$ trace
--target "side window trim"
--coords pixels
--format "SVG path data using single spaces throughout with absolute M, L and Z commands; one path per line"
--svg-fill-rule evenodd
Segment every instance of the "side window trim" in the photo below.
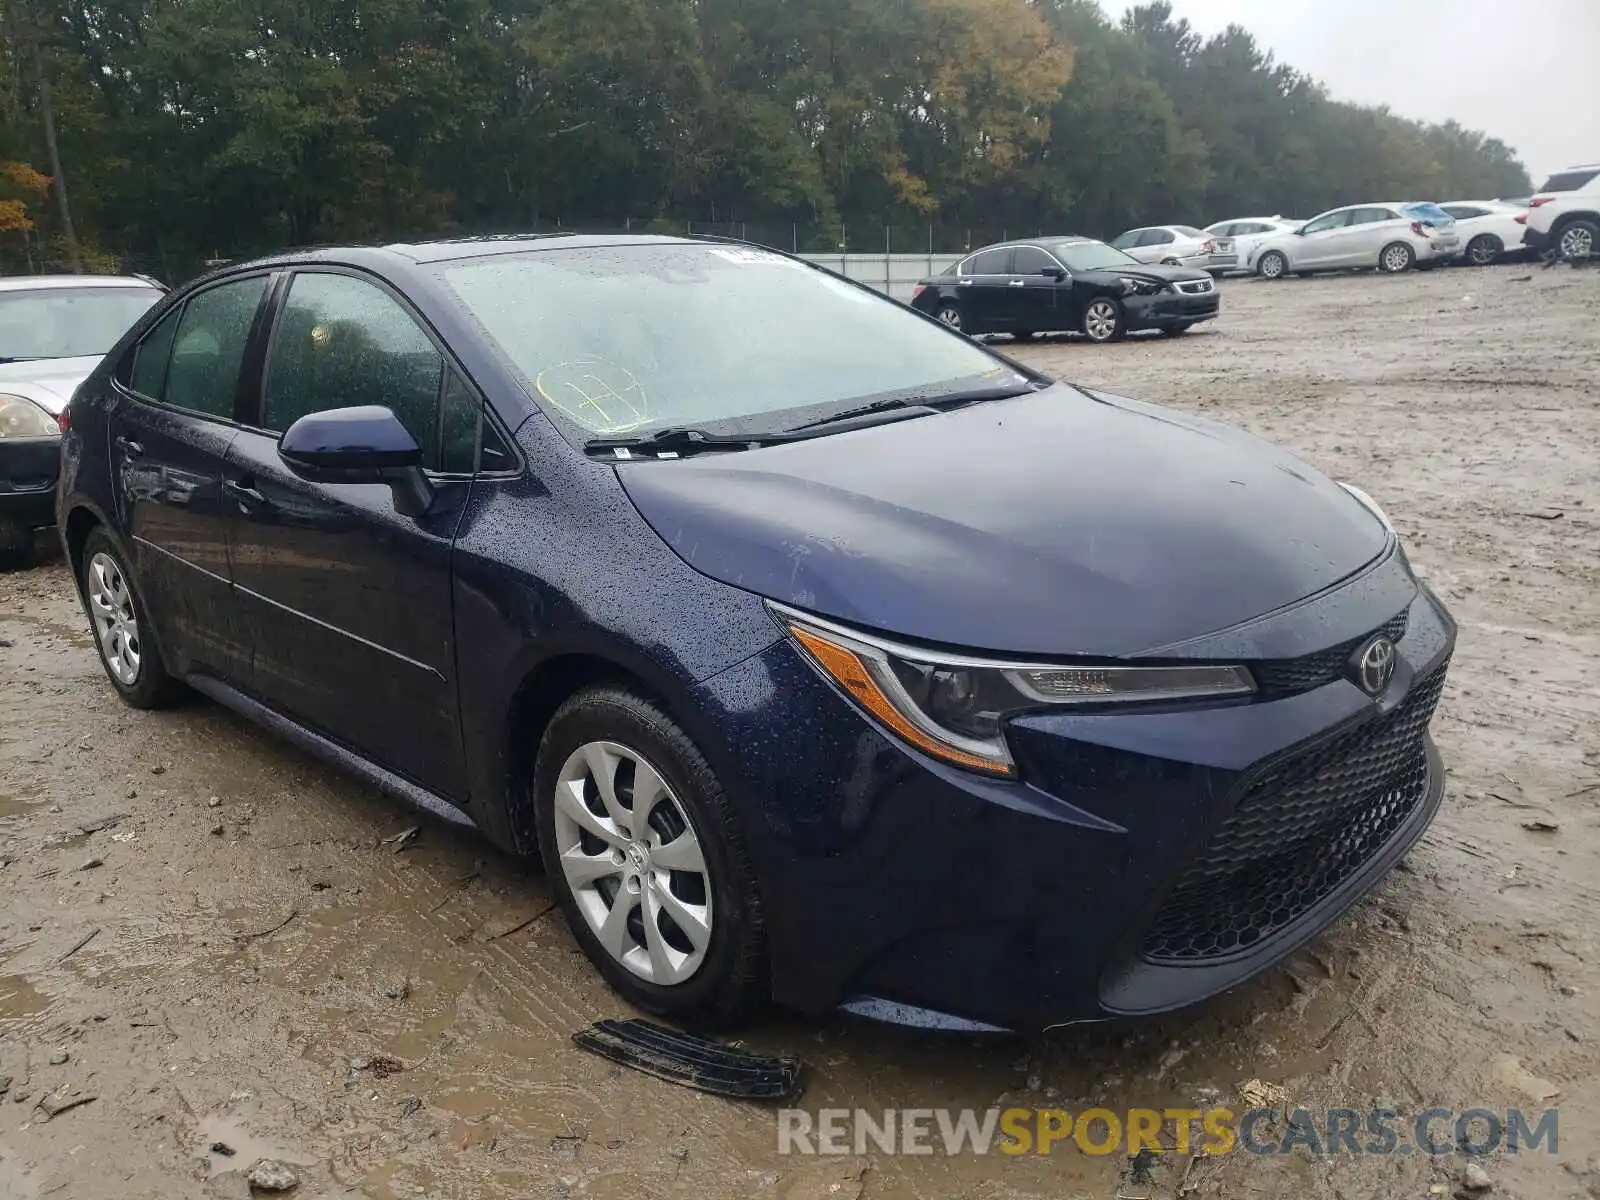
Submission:
M 132 400 L 193 418 L 235 427 L 242 426 L 241 416 L 244 411 L 241 399 L 253 370 L 252 355 L 256 337 L 273 294 L 273 282 L 269 278 L 252 320 L 251 330 L 247 337 L 235 393 L 232 415 L 224 416 L 187 408 L 167 402 L 165 396 L 158 398 L 136 391 L 132 385 L 132 371 L 136 369 L 138 352 L 151 335 L 170 318 L 177 322 L 177 328 L 181 329 L 184 314 L 194 299 L 218 288 L 273 274 L 270 268 L 246 271 L 215 279 L 185 295 L 152 324 L 135 344 L 126 382 L 120 378 L 121 370 L 113 372 L 112 381 L 118 390 Z M 169 365 L 176 345 L 176 335 L 168 351 Z M 163 393 L 167 377 L 163 375 Z
M 424 473 L 431 478 L 450 479 L 513 477 L 522 473 L 525 463 L 515 439 L 509 436 L 482 392 L 441 337 L 407 297 L 376 273 L 342 263 L 303 263 L 279 270 L 269 293 L 270 304 L 264 306 L 265 320 L 257 362 L 251 403 L 239 422 L 244 429 L 277 440 L 282 434 L 263 425 L 268 365 L 294 279 L 302 274 L 330 274 L 346 276 L 374 286 L 399 306 L 442 358 L 438 421 L 443 421 L 443 399 L 452 376 L 467 390 L 478 410 L 479 448 L 479 468 L 470 475 L 425 469 Z M 485 473 L 481 468 L 481 444 L 484 427 L 492 428 L 513 463 L 507 468 Z

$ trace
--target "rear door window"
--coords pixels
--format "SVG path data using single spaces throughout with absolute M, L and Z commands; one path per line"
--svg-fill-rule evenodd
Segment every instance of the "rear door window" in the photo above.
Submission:
M 963 274 L 976 276 L 1009 274 L 1012 251 L 1011 247 L 999 247 L 978 252 L 968 259 Z
M 1141 236 L 1138 245 L 1146 246 L 1170 244 L 1175 241 L 1174 233 L 1165 229 L 1151 229 L 1144 232 Z
M 193 413 L 229 419 L 233 418 L 240 376 L 249 337 L 267 283 L 266 275 L 216 285 L 190 298 L 185 305 L 175 331 L 160 398 L 165 403 Z

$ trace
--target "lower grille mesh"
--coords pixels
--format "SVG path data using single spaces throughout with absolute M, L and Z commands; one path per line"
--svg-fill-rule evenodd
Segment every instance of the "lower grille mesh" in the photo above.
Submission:
M 1232 955 L 1270 937 L 1302 916 L 1369 861 L 1402 826 L 1428 791 L 1428 771 L 1424 737 L 1444 683 L 1446 663 L 1415 681 L 1407 699 L 1392 712 L 1349 731 L 1246 782 L 1244 794 L 1167 898 L 1146 935 L 1143 956 L 1151 962 L 1188 963 Z

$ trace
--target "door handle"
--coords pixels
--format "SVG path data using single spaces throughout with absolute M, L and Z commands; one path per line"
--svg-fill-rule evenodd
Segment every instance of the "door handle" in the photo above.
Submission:
M 1016 287 L 1018 288 L 1026 286 L 1026 281 L 1019 279 L 1015 279 L 1008 282 L 1008 287 Z
M 958 279 L 958 287 L 965 287 L 972 286 L 974 280 L 968 279 Z
M 237 480 L 229 480 L 224 483 L 224 491 L 237 502 L 243 511 L 248 511 L 250 506 L 267 507 L 268 503 L 266 496 L 251 484 L 250 476 Z
M 144 452 L 143 446 L 137 441 L 125 435 L 118 435 L 115 439 L 116 444 L 126 457 L 131 459 L 141 457 Z

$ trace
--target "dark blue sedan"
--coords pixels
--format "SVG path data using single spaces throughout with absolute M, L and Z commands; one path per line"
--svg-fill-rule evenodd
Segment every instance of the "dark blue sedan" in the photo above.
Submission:
M 1439 805 L 1445 776 L 1427 731 L 1455 639 L 1451 618 L 1415 575 L 1379 506 L 1264 442 L 1176 411 L 1050 382 L 896 303 L 791 258 L 746 246 L 659 238 L 560 238 L 318 250 L 231 267 L 175 292 L 137 324 L 77 393 L 67 414 L 57 518 L 111 684 L 131 705 L 155 706 L 192 687 L 418 804 L 465 814 L 498 846 L 541 857 L 577 940 L 614 988 L 637 1007 L 700 1023 L 729 1022 L 764 1001 L 966 1029 L 1016 1029 L 1171 1009 L 1220 992 L 1278 962 L 1369 890 L 1418 838 Z

